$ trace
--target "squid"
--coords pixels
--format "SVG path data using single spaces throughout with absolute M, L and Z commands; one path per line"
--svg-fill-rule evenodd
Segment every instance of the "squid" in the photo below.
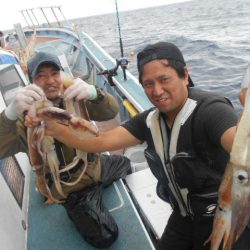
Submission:
M 218 204 L 213 224 L 213 229 L 209 238 L 205 243 L 211 240 L 211 250 L 218 250 L 221 244 L 223 250 L 231 250 L 235 242 L 237 241 L 249 222 L 250 218 L 250 124 L 249 120 L 250 114 L 250 91 L 248 88 L 246 99 L 245 106 L 239 123 L 237 129 L 229 159 L 219 190 Z
M 87 157 L 87 153 L 82 151 L 76 150 L 76 156 L 73 161 L 62 169 L 59 168 L 59 164 L 55 150 L 53 138 L 45 136 L 45 126 L 44 122 L 37 126 L 27 129 L 28 151 L 29 151 L 30 161 L 36 176 L 36 187 L 41 194 L 47 198 L 45 204 L 59 203 L 63 202 L 54 198 L 49 188 L 45 177 L 47 165 L 49 167 L 55 186 L 58 192 L 62 197 L 67 198 L 63 191 L 62 184 L 70 186 L 74 185 L 79 181 L 80 181 L 86 170 L 88 164 Z M 83 102 L 81 106 L 73 101 L 67 101 L 66 108 L 70 111 L 51 106 L 45 95 L 41 100 L 34 102 L 28 112 L 28 114 L 31 118 L 36 116 L 42 118 L 42 120 L 51 119 L 55 120 L 60 123 L 69 126 L 73 133 L 77 135 L 80 138 L 84 139 L 93 136 L 98 136 L 98 130 L 95 124 L 89 120 L 87 110 Z M 76 180 L 72 182 L 65 182 L 60 179 L 60 173 L 70 170 L 78 164 L 80 159 L 84 162 L 83 170 Z M 67 81 L 67 85 L 69 80 L 64 77 L 61 78 L 63 83 Z M 78 116 L 80 115 L 86 119 L 84 119 Z
M 42 144 L 45 137 L 44 128 L 45 130 L 44 124 L 32 128 L 28 128 L 27 134 L 28 138 L 28 144 L 30 160 L 36 175 L 36 186 L 39 192 L 47 198 L 45 204 L 60 203 L 60 201 L 56 200 L 52 195 L 46 181 L 45 176 L 45 168 L 49 160 L 50 166 L 56 163 L 51 159 L 47 159 L 48 155 L 42 150 Z M 62 109 L 54 107 L 49 107 L 45 101 L 40 102 L 36 102 L 32 108 L 27 114 L 31 116 L 35 115 L 44 119 L 52 119 L 70 127 L 74 133 L 78 135 L 81 138 L 87 138 L 90 136 L 98 136 L 98 130 L 94 123 L 91 122 L 76 116 Z M 83 155 L 78 154 L 78 160 L 83 158 Z M 71 167 L 71 168 L 78 163 L 77 159 Z M 84 154 L 85 163 L 87 164 L 86 158 Z M 67 170 L 71 169 L 69 165 L 66 169 Z M 47 148 L 47 153 L 49 150 Z

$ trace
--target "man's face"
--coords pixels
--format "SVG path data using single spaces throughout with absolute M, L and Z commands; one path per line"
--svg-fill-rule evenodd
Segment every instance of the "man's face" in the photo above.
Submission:
M 154 60 L 147 63 L 143 66 L 143 73 L 141 77 L 142 83 L 146 94 L 151 102 L 162 112 L 166 113 L 170 118 L 171 116 L 174 118 L 180 110 L 186 101 L 188 94 L 187 86 L 188 84 L 188 72 L 185 68 L 185 78 L 180 78 L 175 70 L 171 67 L 167 66 L 168 63 L 166 59 L 162 59 L 160 60 Z
M 35 83 L 43 89 L 45 93 L 47 98 L 52 101 L 57 99 L 61 97 L 62 93 L 62 84 L 60 74 L 60 70 L 59 70 L 53 65 L 49 64 L 45 64 L 40 66 L 39 67 L 36 75 L 33 79 L 34 84 Z

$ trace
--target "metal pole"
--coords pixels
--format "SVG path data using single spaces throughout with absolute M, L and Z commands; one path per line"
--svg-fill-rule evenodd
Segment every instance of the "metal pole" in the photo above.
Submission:
M 51 7 L 51 9 L 55 17 L 55 18 L 57 21 L 59 27 L 63 27 L 62 26 L 54 10 L 54 7 Z
M 51 25 L 42 7 L 40 9 L 44 16 L 47 22 L 49 27 L 51 27 Z
M 31 28 L 31 27 L 25 15 L 24 16 L 24 11 L 25 11 L 27 10 L 22 10 L 20 11 L 28 27 Z
M 26 12 L 34 28 L 35 26 L 31 17 L 29 13 L 29 10 L 31 9 L 27 9 Z
M 62 16 L 63 17 L 65 22 L 66 22 L 69 27 L 71 27 L 71 25 L 64 15 L 61 9 L 61 6 L 58 6 L 58 8 Z
M 36 21 L 36 22 L 39 27 L 39 23 L 33 11 L 33 9 L 31 9 L 31 12 L 33 16 Z

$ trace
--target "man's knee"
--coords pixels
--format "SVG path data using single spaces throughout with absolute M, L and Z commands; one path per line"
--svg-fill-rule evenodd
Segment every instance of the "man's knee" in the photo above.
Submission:
M 125 156 L 118 155 L 114 155 L 112 156 L 113 158 L 113 162 L 118 166 L 128 170 L 131 169 L 131 164 L 130 159 Z

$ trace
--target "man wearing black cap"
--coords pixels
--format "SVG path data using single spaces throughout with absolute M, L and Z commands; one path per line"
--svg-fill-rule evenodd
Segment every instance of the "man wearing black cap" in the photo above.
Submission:
M 75 166 L 76 152 L 72 149 L 54 139 L 55 154 L 59 163 L 60 175 L 60 181 L 53 173 L 51 166 L 51 161 L 48 160 L 46 168 L 46 180 L 53 198 L 65 207 L 69 216 L 87 242 L 99 248 L 109 247 L 118 237 L 118 228 L 112 216 L 102 203 L 101 192 L 101 187 L 109 185 L 114 181 L 120 178 L 124 178 L 131 169 L 129 160 L 125 157 L 116 155 L 112 156 L 96 154 L 87 154 L 87 169 L 85 163 L 81 159 Z M 28 152 L 27 139 L 27 129 L 24 125 L 23 116 L 25 112 L 29 110 L 31 106 L 34 102 L 40 100 L 44 95 L 52 102 L 54 106 L 65 109 L 65 100 L 74 99 L 78 101 L 80 106 L 84 100 L 91 120 L 100 121 L 108 120 L 113 118 L 117 115 L 118 109 L 118 104 L 113 96 L 79 79 L 74 79 L 72 85 L 62 92 L 61 63 L 56 55 L 42 52 L 38 52 L 28 62 L 28 73 L 30 81 L 34 83 L 20 89 L 17 93 L 12 102 L 0 115 L 0 158 L 8 157 L 19 152 Z M 71 170 L 61 172 L 66 168 Z M 70 169 L 70 165 L 75 165 L 71 168 Z
M 112 150 L 132 146 L 146 141 L 148 146 L 145 153 L 149 167 L 157 179 L 157 194 L 172 205 L 173 210 L 163 234 L 159 242 L 159 249 L 174 250 L 193 250 L 210 249 L 210 243 L 204 244 L 211 234 L 213 221 L 217 202 L 219 186 L 228 160 L 236 130 L 237 116 L 230 102 L 225 98 L 215 94 L 196 89 L 190 77 L 181 51 L 173 44 L 166 42 L 160 42 L 145 47 L 137 56 L 138 62 L 139 79 L 149 99 L 155 107 L 145 111 L 116 128 L 103 132 L 97 137 L 84 140 L 77 138 L 64 126 L 48 121 L 46 132 L 61 141 L 81 150 L 91 152 L 100 152 L 106 150 Z M 250 232 L 247 228 L 234 245 L 234 250 L 250 249 Z

